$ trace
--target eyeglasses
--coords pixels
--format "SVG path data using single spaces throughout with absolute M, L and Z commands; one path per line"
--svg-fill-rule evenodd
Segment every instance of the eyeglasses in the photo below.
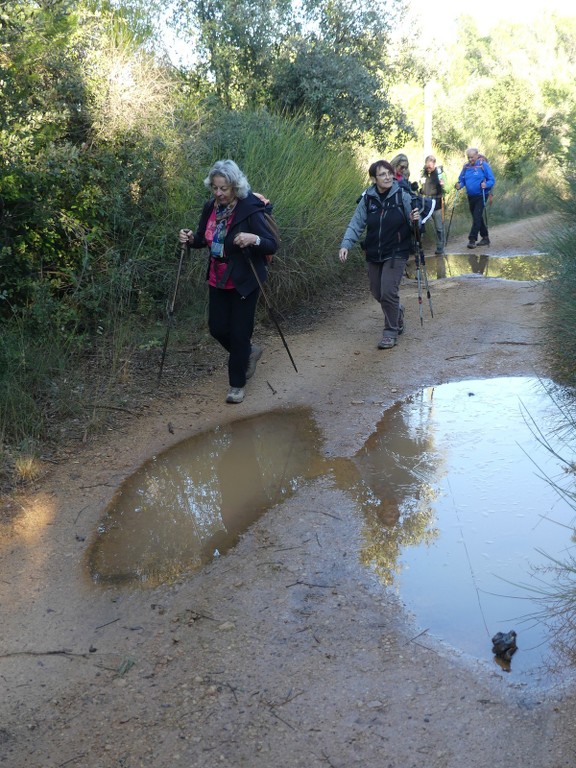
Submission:
M 388 172 L 383 172 L 385 173 L 377 173 L 376 176 L 378 178 L 388 179 L 392 179 L 393 177 L 393 175 L 392 174 Z

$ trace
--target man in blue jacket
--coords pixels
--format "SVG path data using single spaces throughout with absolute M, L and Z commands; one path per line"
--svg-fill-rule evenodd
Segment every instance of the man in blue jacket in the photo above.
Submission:
M 468 248 L 472 249 L 476 247 L 476 241 L 479 232 L 481 239 L 477 245 L 486 246 L 490 245 L 488 229 L 483 216 L 484 209 L 488 201 L 489 194 L 495 183 L 494 175 L 485 157 L 480 155 L 477 148 L 468 148 L 466 152 L 467 160 L 460 173 L 458 181 L 455 186 L 458 190 L 465 186 L 467 192 L 469 207 L 472 217 L 472 225 L 469 235 Z

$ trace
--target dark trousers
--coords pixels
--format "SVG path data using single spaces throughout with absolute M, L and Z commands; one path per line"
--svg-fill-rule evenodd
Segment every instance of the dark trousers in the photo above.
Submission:
M 222 289 L 209 286 L 209 310 L 208 317 L 210 334 L 220 343 L 229 354 L 228 361 L 229 386 L 240 388 L 244 387 L 246 382 L 246 371 L 251 348 L 251 340 L 254 328 L 255 313 L 260 289 L 255 290 L 246 297 L 242 297 L 235 289 Z
M 488 237 L 488 230 L 483 217 L 485 205 L 485 199 L 484 195 L 469 195 L 468 200 L 469 208 L 472 215 L 472 226 L 469 235 L 469 241 L 476 242 L 478 234 L 479 232 L 482 238 Z

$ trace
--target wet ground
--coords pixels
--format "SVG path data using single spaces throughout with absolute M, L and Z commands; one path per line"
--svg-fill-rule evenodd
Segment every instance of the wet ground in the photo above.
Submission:
M 569 492 L 571 475 L 566 473 L 576 454 L 576 441 L 567 429 L 562 403 L 568 395 L 550 381 L 527 377 L 505 377 L 444 384 L 421 391 L 387 409 L 363 447 L 351 458 L 323 456 L 321 433 L 310 409 L 285 409 L 237 421 L 187 439 L 152 458 L 123 484 L 98 527 L 88 552 L 90 573 L 96 583 L 151 587 L 169 583 L 227 553 L 254 522 L 319 477 L 352 498 L 364 518 L 359 561 L 376 573 L 383 586 L 396 592 L 422 630 L 478 659 L 490 659 L 494 634 L 516 632 L 520 653 L 495 655 L 494 661 L 516 681 L 540 687 L 557 684 L 556 668 L 564 681 L 568 673 L 562 653 L 554 646 L 555 622 L 542 603 L 543 582 L 554 588 L 550 565 L 573 554 L 572 527 L 576 512 L 563 491 Z
M 241 406 L 225 406 L 226 383 L 223 362 L 209 379 L 183 384 L 179 397 L 166 400 L 150 397 L 143 416 L 123 423 L 104 439 L 82 446 L 36 488 L 17 499 L 21 512 L 2 538 L 2 615 L 0 759 L 11 768 L 74 766 L 112 768 L 116 766 L 286 766 L 381 766 L 385 768 L 478 768 L 503 763 L 544 768 L 574 768 L 574 697 L 569 687 L 542 690 L 516 682 L 490 660 L 475 659 L 423 631 L 360 555 L 365 547 L 365 521 L 357 497 L 334 481 L 337 473 L 309 471 L 306 481 L 293 487 L 248 529 L 227 554 L 177 577 L 173 584 L 126 589 L 122 584 L 94 582 L 89 556 L 92 536 L 121 487 L 143 463 L 187 439 L 216 430 L 225 436 L 231 423 L 285 409 L 308 409 L 319 435 L 321 461 L 350 466 L 394 405 L 449 382 L 548 375 L 541 334 L 546 297 L 539 284 L 476 276 L 433 281 L 434 316 L 419 324 L 416 284 L 408 282 L 401 288 L 408 326 L 399 346 L 387 352 L 375 349 L 381 331 L 377 305 L 369 298 L 333 301 L 333 313 L 316 330 L 288 337 L 299 372 L 296 376 L 282 346 L 274 336 L 261 334 L 266 350 Z M 521 252 L 526 253 L 527 226 L 491 233 L 494 245 L 523 240 Z M 433 585 L 422 575 L 419 593 L 432 594 Z M 166 376 L 176 375 L 174 356 L 167 361 Z

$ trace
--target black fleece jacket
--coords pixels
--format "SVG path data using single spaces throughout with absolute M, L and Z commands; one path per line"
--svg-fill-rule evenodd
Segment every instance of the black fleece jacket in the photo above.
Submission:
M 232 220 L 224 241 L 224 252 L 229 265 L 226 277 L 230 277 L 236 290 L 243 296 L 247 296 L 259 286 L 248 259 L 252 261 L 259 279 L 263 283 L 267 277 L 267 256 L 275 253 L 278 248 L 278 242 L 267 225 L 264 215 L 267 206 L 250 191 L 246 198 L 238 199 Z M 198 248 L 206 247 L 205 231 L 207 223 L 216 201 L 212 198 L 204 205 L 191 247 Z M 234 244 L 234 238 L 240 232 L 248 232 L 260 237 L 260 244 L 242 249 Z

